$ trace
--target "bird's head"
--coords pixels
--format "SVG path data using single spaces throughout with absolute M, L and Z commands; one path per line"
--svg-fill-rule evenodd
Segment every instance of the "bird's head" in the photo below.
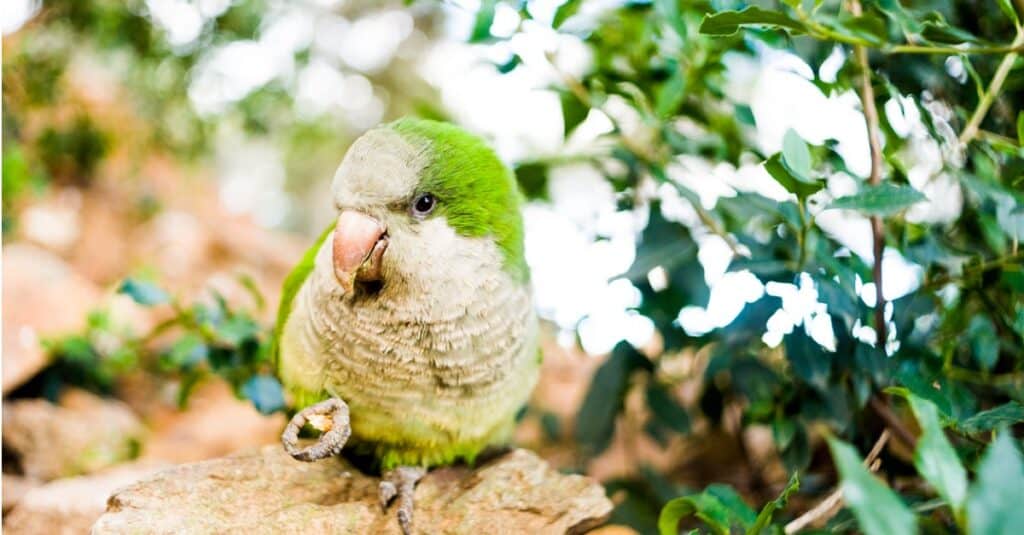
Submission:
M 528 276 L 523 253 L 521 198 L 513 175 L 483 140 L 453 125 L 440 122 L 407 118 L 372 129 L 354 142 L 336 173 L 332 185 L 332 197 L 339 214 L 333 234 L 332 251 L 334 275 L 347 294 L 356 289 L 379 289 L 394 284 L 413 285 L 429 291 L 439 286 L 452 286 L 482 270 L 497 269 L 524 283 Z

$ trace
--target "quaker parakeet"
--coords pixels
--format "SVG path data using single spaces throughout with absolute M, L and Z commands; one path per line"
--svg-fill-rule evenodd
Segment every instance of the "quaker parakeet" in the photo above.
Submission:
M 521 199 L 514 177 L 484 141 L 451 124 L 407 118 L 370 130 L 354 142 L 334 176 L 331 194 L 337 217 L 286 280 L 276 328 L 276 358 L 280 378 L 301 410 L 291 421 L 281 440 L 296 459 L 311 461 L 337 454 L 345 447 L 374 460 L 383 473 L 379 494 L 383 508 L 398 496 L 398 519 L 404 533 L 410 531 L 415 483 L 432 467 L 472 459 L 487 447 L 508 442 L 518 413 L 536 384 L 539 370 L 538 329 L 524 256 Z M 317 443 L 301 451 L 296 445 L 297 432 L 307 421 L 325 431 Z

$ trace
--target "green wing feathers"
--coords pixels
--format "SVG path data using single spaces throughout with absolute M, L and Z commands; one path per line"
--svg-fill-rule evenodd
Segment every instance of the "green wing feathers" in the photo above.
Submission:
M 278 310 L 276 323 L 273 332 L 271 355 L 275 369 L 279 366 L 280 339 L 286 322 L 290 314 L 295 296 L 314 268 L 316 255 L 323 243 L 335 228 L 332 222 L 322 233 L 316 241 L 304 254 L 302 258 L 285 279 L 283 283 L 282 292 Z

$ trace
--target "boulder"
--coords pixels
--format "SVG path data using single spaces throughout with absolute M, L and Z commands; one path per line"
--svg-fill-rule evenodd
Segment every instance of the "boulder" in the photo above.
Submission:
M 101 398 L 84 391 L 71 389 L 62 396 L 59 405 L 43 399 L 24 399 L 3 403 L 3 443 L 6 462 L 14 461 L 21 473 L 30 478 L 44 480 L 89 473 L 131 459 L 139 453 L 145 430 L 138 418 L 124 403 L 110 399 Z
M 155 533 L 400 533 L 394 509 L 384 512 L 378 502 L 378 478 L 366 475 L 339 457 L 310 464 L 293 460 L 276 444 L 228 457 L 178 466 L 116 492 L 109 500 L 107 511 L 93 526 L 93 534 Z M 529 450 L 514 450 L 472 469 L 464 466 L 442 468 L 430 472 L 417 487 L 413 529 L 419 533 L 579 533 L 599 525 L 611 512 L 612 504 L 599 484 L 584 476 L 561 474 Z
M 48 363 L 40 340 L 48 336 L 60 335 L 80 330 L 85 324 L 87 315 L 100 301 L 101 293 L 96 285 L 76 272 L 57 255 L 32 245 L 15 243 L 3 247 L 3 343 L 2 390 L 6 394 L 33 376 Z

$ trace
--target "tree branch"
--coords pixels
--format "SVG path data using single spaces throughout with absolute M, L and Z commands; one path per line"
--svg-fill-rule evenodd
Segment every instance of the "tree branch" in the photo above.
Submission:
M 988 88 L 982 97 L 959 138 L 960 145 L 966 145 L 977 136 L 981 124 L 1002 88 L 1002 87 L 1018 56 L 1019 49 L 1024 43 L 1024 32 L 1019 30 L 1013 44 L 1016 48 L 1002 59 Z
M 871 80 L 871 71 L 866 47 L 858 45 L 853 48 L 860 67 L 860 93 L 868 134 L 871 157 L 871 168 L 869 183 L 874 186 L 881 182 L 883 169 L 883 165 L 878 112 Z M 874 261 L 873 266 L 873 278 L 876 288 L 876 298 L 874 314 L 877 347 L 884 348 L 887 338 L 884 312 L 885 304 L 882 288 L 882 260 L 884 249 L 884 227 L 880 216 L 872 216 L 870 220 L 872 229 Z M 859 0 L 850 0 L 850 10 L 854 16 L 862 16 L 862 8 Z

